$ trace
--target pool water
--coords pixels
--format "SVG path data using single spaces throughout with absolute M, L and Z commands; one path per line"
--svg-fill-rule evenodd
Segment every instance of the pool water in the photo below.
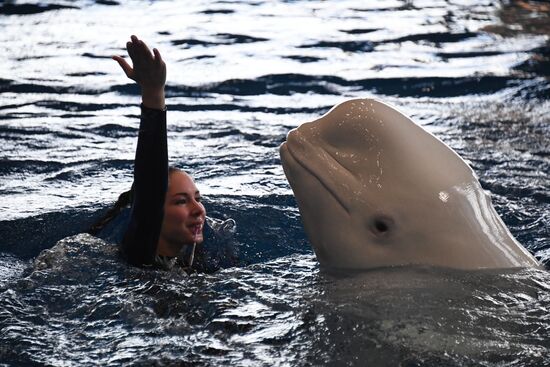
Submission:
M 58 1 L 52 2 L 9 1 L 0 6 L 0 192 L 0 365 L 115 365 L 394 366 L 550 366 L 550 143 L 549 4 L 541 1 L 231 1 Z M 289 130 L 326 112 L 336 103 L 357 97 L 375 97 L 395 105 L 458 152 L 471 165 L 512 234 L 545 266 L 541 269 L 466 272 L 426 267 L 405 267 L 336 275 L 320 269 L 303 231 L 297 207 L 281 167 L 277 150 Z M 244 264 L 208 275 L 132 269 L 119 259 L 115 244 L 81 233 L 130 186 L 139 115 L 139 92 L 109 56 L 124 53 L 124 44 L 133 33 L 159 49 L 168 65 L 167 97 L 170 162 L 194 175 L 210 216 L 237 221 L 234 239 Z

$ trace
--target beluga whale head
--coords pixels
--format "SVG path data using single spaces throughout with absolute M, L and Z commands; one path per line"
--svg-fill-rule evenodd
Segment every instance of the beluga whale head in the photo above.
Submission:
M 390 266 L 415 265 L 427 265 L 466 269 L 526 267 L 538 265 L 536 259 L 516 241 L 492 206 L 489 195 L 483 190 L 473 171 L 457 153 L 396 109 L 385 103 L 371 99 L 357 99 L 343 102 L 315 121 L 305 123 L 290 132 L 280 151 L 284 172 L 295 195 L 306 234 L 322 267 L 337 269 L 365 269 Z

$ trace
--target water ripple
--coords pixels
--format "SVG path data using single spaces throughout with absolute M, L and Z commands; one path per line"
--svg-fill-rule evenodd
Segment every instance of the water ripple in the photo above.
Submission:
M 305 235 L 294 198 L 282 171 L 277 149 L 290 129 L 319 117 L 344 98 L 377 97 L 395 105 L 463 156 L 472 166 L 513 235 L 550 269 L 549 169 L 550 165 L 548 7 L 541 2 L 482 2 L 356 1 L 196 1 L 182 5 L 173 1 L 58 0 L 46 3 L 7 2 L 0 5 L 1 43 L 4 52 L 0 56 L 0 213 L 0 305 L 0 359 L 14 365 L 255 365 L 262 366 L 353 365 L 452 366 L 473 365 L 548 366 L 550 294 L 548 272 L 540 269 L 504 272 L 456 272 L 431 268 L 381 269 L 363 274 L 330 274 L 320 269 Z M 208 275 L 144 271 L 127 266 L 118 256 L 115 245 L 81 234 L 131 183 L 139 109 L 139 88 L 125 79 L 110 55 L 123 54 L 126 37 L 134 32 L 160 50 L 168 65 L 168 129 L 171 163 L 189 171 L 196 178 L 210 216 L 236 220 L 236 238 L 244 265 Z

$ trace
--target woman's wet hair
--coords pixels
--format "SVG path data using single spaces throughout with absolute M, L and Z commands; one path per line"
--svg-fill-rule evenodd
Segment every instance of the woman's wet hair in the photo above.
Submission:
M 117 200 L 112 207 L 108 209 L 106 213 L 89 227 L 85 232 L 95 236 L 109 223 L 123 210 L 131 206 L 133 201 L 134 184 L 131 189 L 127 191 L 120 194 Z M 170 178 L 171 174 L 175 172 L 179 172 L 182 170 L 172 166 L 168 166 L 168 178 Z

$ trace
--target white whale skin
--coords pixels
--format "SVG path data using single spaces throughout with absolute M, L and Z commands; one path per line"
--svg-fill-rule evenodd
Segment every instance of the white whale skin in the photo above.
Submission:
M 374 99 L 354 99 L 337 105 L 317 120 L 305 123 L 289 132 L 287 139 L 279 148 L 284 171 L 296 198 L 304 228 L 321 266 L 338 269 L 365 269 L 390 266 L 413 265 L 427 265 L 466 269 L 528 267 L 539 266 L 538 262 L 512 235 L 492 206 L 489 195 L 482 188 L 473 171 L 457 153 L 392 106 Z

